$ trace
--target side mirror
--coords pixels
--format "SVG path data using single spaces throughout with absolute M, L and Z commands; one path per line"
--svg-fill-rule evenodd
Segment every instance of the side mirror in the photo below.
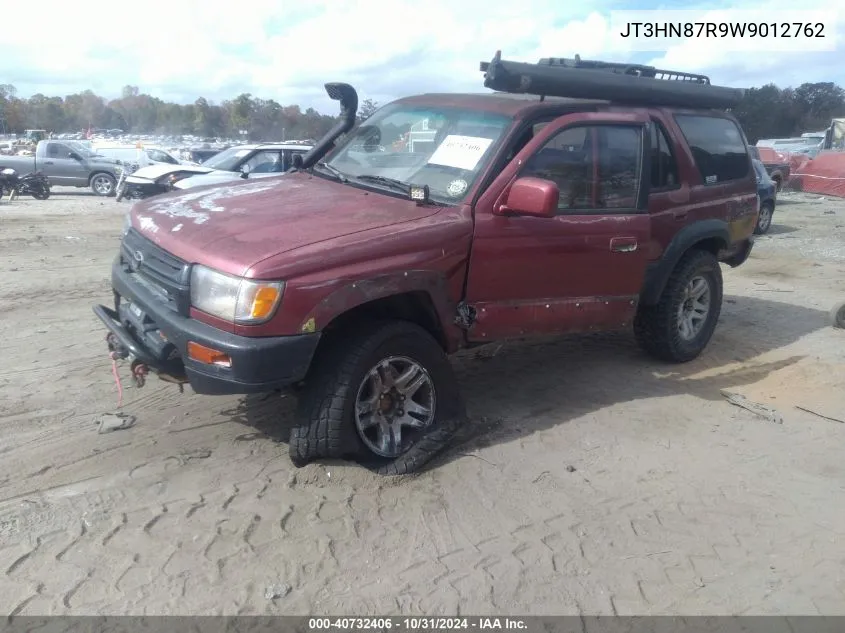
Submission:
M 303 164 L 303 155 L 300 153 L 294 153 L 291 158 L 291 163 L 293 168 L 300 169 Z
M 72 151 L 68 153 L 68 157 L 72 159 L 77 161 L 82 162 L 82 156 L 77 153 Z
M 247 164 L 245 164 L 241 166 L 240 171 L 241 173 L 240 177 L 245 179 L 249 177 L 248 176 L 250 172 L 250 166 Z
M 553 218 L 557 213 L 560 193 L 557 184 L 549 180 L 532 177 L 523 177 L 516 180 L 511 186 L 504 204 L 500 205 L 496 211 L 496 215 L 522 215 L 545 218 Z

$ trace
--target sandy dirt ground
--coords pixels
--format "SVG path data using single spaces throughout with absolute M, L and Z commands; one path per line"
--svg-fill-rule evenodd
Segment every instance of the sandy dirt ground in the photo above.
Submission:
M 348 463 L 318 463 L 297 471 L 288 461 L 285 431 L 292 405 L 281 398 L 201 397 L 151 378 L 144 389 L 131 388 L 124 367 L 124 410 L 138 417 L 132 429 L 98 434 L 96 416 L 117 410 L 117 394 L 100 326 L 90 306 L 110 299 L 109 273 L 127 204 L 59 188 L 48 201 L 0 202 L 0 319 L 3 363 L 0 372 L 0 613 L 9 614 L 845 614 L 845 424 L 803 410 L 845 420 L 845 332 L 827 325 L 828 310 L 845 296 L 845 201 L 782 193 L 771 234 L 759 240 L 747 265 L 725 272 L 725 305 L 714 339 L 703 357 L 685 366 L 664 366 L 640 354 L 628 333 L 489 346 L 454 360 L 467 400 L 472 422 L 432 468 L 414 477 L 386 480 Z M 737 392 L 782 414 L 782 425 L 729 403 L 719 391 Z

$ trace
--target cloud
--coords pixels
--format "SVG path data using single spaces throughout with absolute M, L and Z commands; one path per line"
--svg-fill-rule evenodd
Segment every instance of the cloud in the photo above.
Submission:
M 345 81 L 357 86 L 361 97 L 382 102 L 417 92 L 484 91 L 478 65 L 502 48 L 504 58 L 531 61 L 553 55 L 630 61 L 710 74 L 715 83 L 744 87 L 772 82 L 785 86 L 808 81 L 833 81 L 845 85 L 845 75 L 836 53 L 762 50 L 738 52 L 699 38 L 671 44 L 666 50 L 643 51 L 614 35 L 610 11 L 625 9 L 676 9 L 659 2 L 608 0 L 586 3 L 543 0 L 491 3 L 487 0 L 357 0 L 312 0 L 308 3 L 255 0 L 241 4 L 226 0 L 146 0 L 115 10 L 115 3 L 98 0 L 48 1 L 40 5 L 47 14 L 36 33 L 29 29 L 4 29 L 0 77 L 17 87 L 21 97 L 39 93 L 64 95 L 90 88 L 106 97 L 116 97 L 127 83 L 163 99 L 186 103 L 200 96 L 218 102 L 244 92 L 333 113 L 337 106 L 326 97 L 322 85 L 329 81 Z M 762 21 L 777 22 L 786 14 L 795 15 L 795 3 L 744 1 L 687 5 L 701 12 L 733 8 L 752 10 Z M 31 20 L 31 6 L 14 2 L 3 11 L 5 24 L 24 24 Z M 804 0 L 801 11 L 823 10 L 822 0 Z M 826 21 L 844 42 L 835 14 L 826 10 Z

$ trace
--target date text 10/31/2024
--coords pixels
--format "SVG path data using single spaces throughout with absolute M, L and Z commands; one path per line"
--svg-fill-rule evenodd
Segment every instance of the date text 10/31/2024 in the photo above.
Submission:
M 425 631 L 456 630 L 500 630 L 504 629 L 517 630 L 528 629 L 525 621 L 519 618 L 481 617 L 474 618 L 460 617 L 455 618 L 441 617 L 421 617 L 327 618 L 309 618 L 308 625 L 309 630 L 342 631 Z

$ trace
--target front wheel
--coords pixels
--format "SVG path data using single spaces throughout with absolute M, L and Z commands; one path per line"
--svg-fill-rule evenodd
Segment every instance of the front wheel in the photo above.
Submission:
M 92 191 L 98 196 L 107 197 L 113 195 L 115 188 L 115 179 L 110 174 L 102 173 L 97 173 L 91 179 L 90 186 Z
M 635 335 L 640 346 L 648 353 L 657 359 L 677 363 L 688 362 L 700 355 L 710 341 L 720 315 L 723 289 L 721 269 L 718 261 L 712 253 L 702 250 L 692 250 L 682 257 L 669 278 L 657 305 L 640 307 L 634 321 Z
M 374 324 L 325 342 L 300 397 L 296 424 L 291 431 L 290 454 L 294 465 L 302 466 L 316 459 L 350 457 L 373 466 L 380 474 L 393 475 L 408 474 L 419 469 L 444 447 L 465 415 L 462 399 L 448 359 L 435 339 L 426 331 L 413 323 L 394 321 Z
M 834 328 L 845 329 L 845 301 L 833 307 L 829 315 L 831 324 Z

